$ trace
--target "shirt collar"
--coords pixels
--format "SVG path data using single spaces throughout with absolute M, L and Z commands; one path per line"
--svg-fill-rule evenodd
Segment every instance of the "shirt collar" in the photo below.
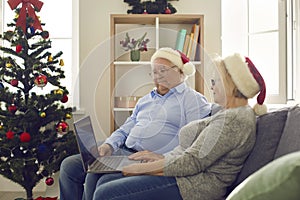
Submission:
M 170 94 L 171 94 L 175 92 L 180 93 L 182 93 L 187 87 L 186 83 L 184 82 L 180 83 L 182 84 L 177 85 L 177 86 L 170 89 L 170 91 L 165 95 Z M 161 95 L 157 93 L 157 88 L 155 87 L 151 92 L 151 97 L 153 98 L 155 96 L 161 96 Z

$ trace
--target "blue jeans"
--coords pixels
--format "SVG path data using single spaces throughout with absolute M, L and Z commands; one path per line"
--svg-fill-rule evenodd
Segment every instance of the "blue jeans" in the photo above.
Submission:
M 98 180 L 102 174 L 97 174 L 89 173 L 87 174 L 84 170 L 81 158 L 80 154 L 71 156 L 65 158 L 61 164 L 60 169 L 59 183 L 60 191 L 60 200 L 91 200 L 93 196 L 96 186 Z M 129 155 L 133 153 L 127 150 L 129 149 L 121 149 L 112 155 Z
M 60 195 L 60 200 L 82 200 L 83 192 L 83 187 L 85 180 L 86 174 L 83 168 L 82 162 L 81 158 L 79 154 L 68 157 L 66 158 L 65 158 L 61 164 L 60 171 L 59 179 Z
M 141 176 L 124 176 L 120 173 L 116 174 L 105 174 L 100 177 L 97 183 L 97 186 L 94 195 L 93 200 L 98 200 L 102 199 L 109 200 L 115 199 L 113 200 L 154 200 L 152 199 L 158 200 L 163 199 L 182 200 L 176 180 L 174 177 L 154 176 L 147 176 L 149 175 Z

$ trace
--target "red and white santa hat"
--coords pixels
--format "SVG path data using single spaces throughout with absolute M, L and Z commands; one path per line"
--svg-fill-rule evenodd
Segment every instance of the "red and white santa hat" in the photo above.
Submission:
M 248 98 L 252 98 L 258 93 L 257 99 L 257 103 L 253 108 L 256 114 L 259 115 L 265 114 L 267 111 L 267 107 L 263 104 L 265 99 L 266 93 L 266 88 L 265 83 L 263 78 L 255 66 L 252 62 L 248 57 L 244 57 L 237 53 L 232 55 L 225 58 L 224 59 L 225 66 L 233 81 L 238 89 L 242 94 Z
M 190 62 L 190 61 L 186 56 L 186 55 L 179 51 L 168 47 L 164 47 L 159 49 L 152 55 L 151 59 L 151 63 L 153 63 L 154 60 L 158 58 L 162 58 L 166 59 L 170 61 L 180 69 L 181 69 L 185 76 L 191 76 L 196 72 L 194 64 Z

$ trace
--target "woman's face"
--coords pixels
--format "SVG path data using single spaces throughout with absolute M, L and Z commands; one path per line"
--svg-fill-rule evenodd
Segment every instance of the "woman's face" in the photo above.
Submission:
M 183 82 L 183 76 L 180 72 L 179 68 L 176 66 L 171 62 L 165 59 L 160 58 L 156 58 L 158 59 L 155 59 L 152 65 L 152 70 L 151 75 L 155 84 L 158 89 L 158 91 L 160 91 L 165 90 L 163 91 L 169 90 L 174 87 Z
M 215 78 L 211 79 L 211 88 L 213 92 L 214 102 L 219 104 L 220 105 L 225 107 L 226 103 L 226 94 L 225 89 L 221 76 L 218 74 L 217 74 L 213 76 Z

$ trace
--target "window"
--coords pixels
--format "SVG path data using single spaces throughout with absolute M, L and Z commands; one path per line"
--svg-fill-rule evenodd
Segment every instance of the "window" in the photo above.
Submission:
M 294 86 L 292 64 L 293 66 L 293 37 L 287 34 L 292 32 L 291 23 L 286 16 L 290 13 L 287 8 L 287 2 L 292 0 L 283 1 L 283 0 L 227 0 L 222 2 L 222 54 L 227 55 L 234 52 L 239 52 L 247 56 L 249 56 L 264 77 L 267 87 L 267 97 L 266 102 L 279 104 L 288 102 L 286 100 L 293 98 L 292 92 Z
M 66 78 L 61 80 L 61 85 L 66 86 L 69 92 L 69 97 L 68 106 L 72 106 L 79 107 L 78 71 L 79 67 L 78 54 L 78 20 L 78 12 L 79 14 L 78 8 L 79 0 L 66 0 L 62 1 L 58 0 L 52 0 L 50 1 L 45 1 L 42 8 L 40 12 L 37 12 L 37 16 L 39 16 L 42 23 L 46 23 L 43 29 L 49 31 L 49 37 L 52 42 L 51 52 L 56 53 L 62 50 L 63 54 L 61 57 L 64 61 L 63 69 L 65 70 L 65 74 Z M 15 12 L 10 8 L 6 0 L 0 0 L 1 4 L 0 11 L 1 9 L 0 32 L 4 32 L 12 28 L 5 25 L 12 22 L 15 16 Z M 52 89 L 50 85 L 46 85 L 43 89 L 45 93 Z

